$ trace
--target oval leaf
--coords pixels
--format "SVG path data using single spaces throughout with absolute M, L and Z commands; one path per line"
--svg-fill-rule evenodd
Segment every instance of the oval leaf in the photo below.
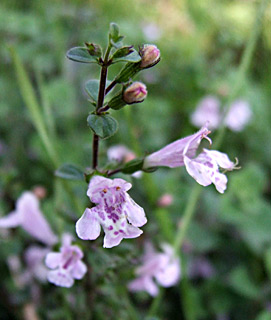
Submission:
M 67 58 L 74 61 L 84 63 L 98 63 L 98 61 L 97 57 L 90 55 L 87 48 L 81 47 L 75 47 L 68 50 L 68 52 L 66 54 Z
M 85 85 L 85 89 L 87 93 L 93 101 L 97 103 L 98 99 L 99 89 L 100 81 L 98 80 L 88 80 Z M 110 85 L 111 81 L 107 80 L 109 81 L 106 81 L 106 87 Z
M 137 51 L 133 49 L 133 50 L 134 51 L 129 54 L 125 56 L 121 57 L 114 58 L 113 56 L 113 62 L 111 63 L 124 62 L 130 62 L 135 63 L 140 61 L 141 59 L 141 57 Z
M 55 171 L 55 175 L 58 177 L 65 179 L 72 180 L 84 180 L 84 173 L 81 169 L 76 166 L 72 164 L 63 164 L 60 168 Z
M 118 122 L 112 117 L 106 114 L 104 115 L 100 115 L 90 114 L 87 119 L 88 124 L 94 133 L 100 137 L 102 139 L 106 139 L 110 137 L 115 134 L 118 129 Z

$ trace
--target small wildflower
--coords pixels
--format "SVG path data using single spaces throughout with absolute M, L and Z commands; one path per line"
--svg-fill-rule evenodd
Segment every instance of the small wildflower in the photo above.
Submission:
M 51 229 L 49 225 L 43 215 L 39 207 L 39 201 L 35 194 L 31 192 L 24 192 L 19 198 L 16 203 L 16 209 L 7 216 L 0 219 L 0 228 L 12 228 L 20 226 L 27 232 L 32 236 L 38 240 L 48 245 L 52 245 L 57 242 L 57 238 Z
M 136 269 L 137 278 L 129 283 L 128 287 L 130 291 L 147 291 L 150 295 L 155 296 L 157 295 L 159 291 L 158 284 L 164 287 L 169 287 L 173 286 L 179 282 L 181 272 L 180 263 L 178 258 L 174 256 L 174 250 L 170 245 L 166 244 L 161 245 L 163 252 L 156 252 L 153 247 L 149 242 L 145 249 L 145 253 L 143 257 L 143 264 Z
M 226 171 L 230 171 L 236 168 L 236 164 L 229 160 L 227 155 L 218 151 L 205 149 L 196 157 L 195 157 L 197 149 L 202 139 L 207 138 L 211 144 L 211 140 L 207 136 L 210 132 L 207 127 L 204 127 L 196 133 L 192 135 L 174 142 L 145 158 L 143 168 L 146 169 L 159 166 L 166 166 L 172 168 L 185 165 L 187 171 L 200 185 L 207 186 L 213 183 L 219 193 L 224 193 L 227 183 L 227 178 L 225 174 L 220 172 L 219 168 L 225 169 Z
M 195 111 L 193 112 L 191 116 L 191 120 L 192 124 L 199 128 L 203 126 L 207 121 L 208 123 L 208 127 L 211 129 L 216 129 L 219 125 L 221 121 L 220 108 L 220 102 L 216 97 L 212 96 L 206 96 L 201 100 L 197 106 Z
M 236 100 L 236 101 L 232 103 L 227 114 L 225 118 L 225 125 L 230 129 L 237 132 L 242 131 L 246 124 L 250 121 L 252 117 L 252 113 L 251 109 L 249 105 L 246 101 L 242 100 Z
M 132 186 L 131 184 L 122 179 L 113 179 L 113 180 L 99 176 L 94 176 L 90 181 L 87 193 L 91 201 L 97 205 L 91 209 L 87 208 L 82 217 L 76 222 L 76 230 L 78 237 L 84 240 L 94 240 L 100 235 L 101 225 L 105 233 L 104 242 L 104 248 L 110 248 L 116 246 L 120 243 L 123 238 L 135 238 L 141 235 L 143 231 L 138 228 L 144 225 L 147 221 L 144 210 L 133 201 L 127 192 Z
M 62 245 L 59 252 L 51 252 L 47 254 L 45 261 L 47 267 L 54 270 L 48 272 L 47 278 L 49 282 L 53 283 L 57 286 L 66 287 L 71 287 L 74 283 L 74 279 L 82 279 L 87 271 L 87 267 L 81 260 L 83 257 L 83 253 L 81 249 L 77 246 L 72 244 L 72 237 L 67 234 L 63 235 Z

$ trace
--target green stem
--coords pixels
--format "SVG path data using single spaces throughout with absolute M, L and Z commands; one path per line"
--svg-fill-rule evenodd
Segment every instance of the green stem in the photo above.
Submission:
M 196 184 L 193 188 L 192 192 L 190 194 L 181 222 L 178 228 L 178 230 L 174 243 L 174 250 L 176 254 L 178 254 L 181 247 L 182 247 L 185 236 L 186 236 L 187 230 L 195 212 L 196 205 L 197 203 L 202 190 L 202 188 L 200 185 Z

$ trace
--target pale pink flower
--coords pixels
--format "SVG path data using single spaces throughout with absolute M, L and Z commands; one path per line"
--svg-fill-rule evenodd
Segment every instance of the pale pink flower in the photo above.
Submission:
M 211 144 L 211 140 L 207 136 L 210 132 L 207 127 L 203 127 L 200 131 L 192 135 L 174 142 L 145 158 L 143 168 L 146 169 L 159 166 L 166 166 L 172 168 L 185 165 L 187 171 L 200 185 L 207 186 L 213 183 L 219 193 L 224 193 L 227 185 L 227 178 L 225 174 L 220 172 L 219 169 L 221 168 L 227 171 L 231 171 L 235 168 L 235 164 L 231 161 L 229 159 L 227 155 L 218 151 L 205 149 L 197 156 L 195 157 L 197 149 L 202 139 L 207 138 Z
M 12 228 L 20 226 L 27 232 L 32 236 L 38 240 L 48 245 L 54 245 L 57 241 L 57 237 L 52 231 L 50 226 L 44 217 L 39 207 L 39 201 L 37 197 L 31 192 L 24 192 L 19 198 L 16 203 L 16 209 L 7 216 L 0 219 L 0 228 Z
M 216 97 L 209 95 L 211 96 L 207 96 L 200 100 L 199 104 L 197 106 L 196 110 L 192 113 L 191 118 L 191 120 L 192 124 L 199 128 L 203 126 L 208 122 L 208 127 L 211 129 L 216 129 L 219 125 L 221 121 L 220 108 L 220 102 Z
M 157 295 L 159 291 L 158 284 L 164 287 L 169 287 L 173 286 L 178 283 L 181 273 L 181 269 L 179 260 L 174 254 L 174 250 L 170 245 L 166 244 L 161 245 L 163 252 L 156 252 L 151 244 L 148 243 L 146 246 L 145 253 L 143 257 L 143 264 L 136 269 L 137 278 L 129 283 L 128 287 L 130 291 L 147 291 L 150 295 L 155 296 Z
M 83 257 L 83 253 L 81 249 L 77 246 L 72 244 L 72 237 L 66 233 L 63 237 L 62 245 L 59 252 L 51 252 L 47 254 L 45 261 L 46 266 L 51 269 L 54 269 L 51 271 L 49 271 L 47 277 L 48 281 L 58 286 L 65 287 L 71 287 L 74 283 L 74 279 L 82 279 L 87 271 L 87 267 L 81 260 Z
M 242 131 L 245 126 L 251 121 L 252 116 L 252 112 L 250 106 L 247 101 L 241 100 L 235 100 L 230 107 L 228 112 L 225 118 L 225 125 L 230 129 L 233 131 Z
M 131 184 L 122 179 L 113 179 L 113 180 L 100 176 L 94 176 L 90 181 L 87 193 L 91 201 L 97 205 L 91 209 L 87 208 L 82 217 L 76 222 L 76 230 L 78 237 L 84 240 L 94 240 L 99 236 L 102 226 L 105 233 L 104 242 L 104 248 L 110 248 L 119 244 L 123 238 L 135 238 L 142 234 L 142 230 L 138 228 L 144 225 L 147 221 L 144 210 L 134 202 L 127 192 L 132 186 Z

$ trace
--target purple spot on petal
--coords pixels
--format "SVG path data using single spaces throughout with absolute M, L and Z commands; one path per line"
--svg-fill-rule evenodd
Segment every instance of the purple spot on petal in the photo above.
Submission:
M 108 230 L 113 230 L 113 226 L 111 224 L 108 228 Z
M 118 235 L 119 233 L 120 232 L 116 231 L 115 230 L 114 235 Z

